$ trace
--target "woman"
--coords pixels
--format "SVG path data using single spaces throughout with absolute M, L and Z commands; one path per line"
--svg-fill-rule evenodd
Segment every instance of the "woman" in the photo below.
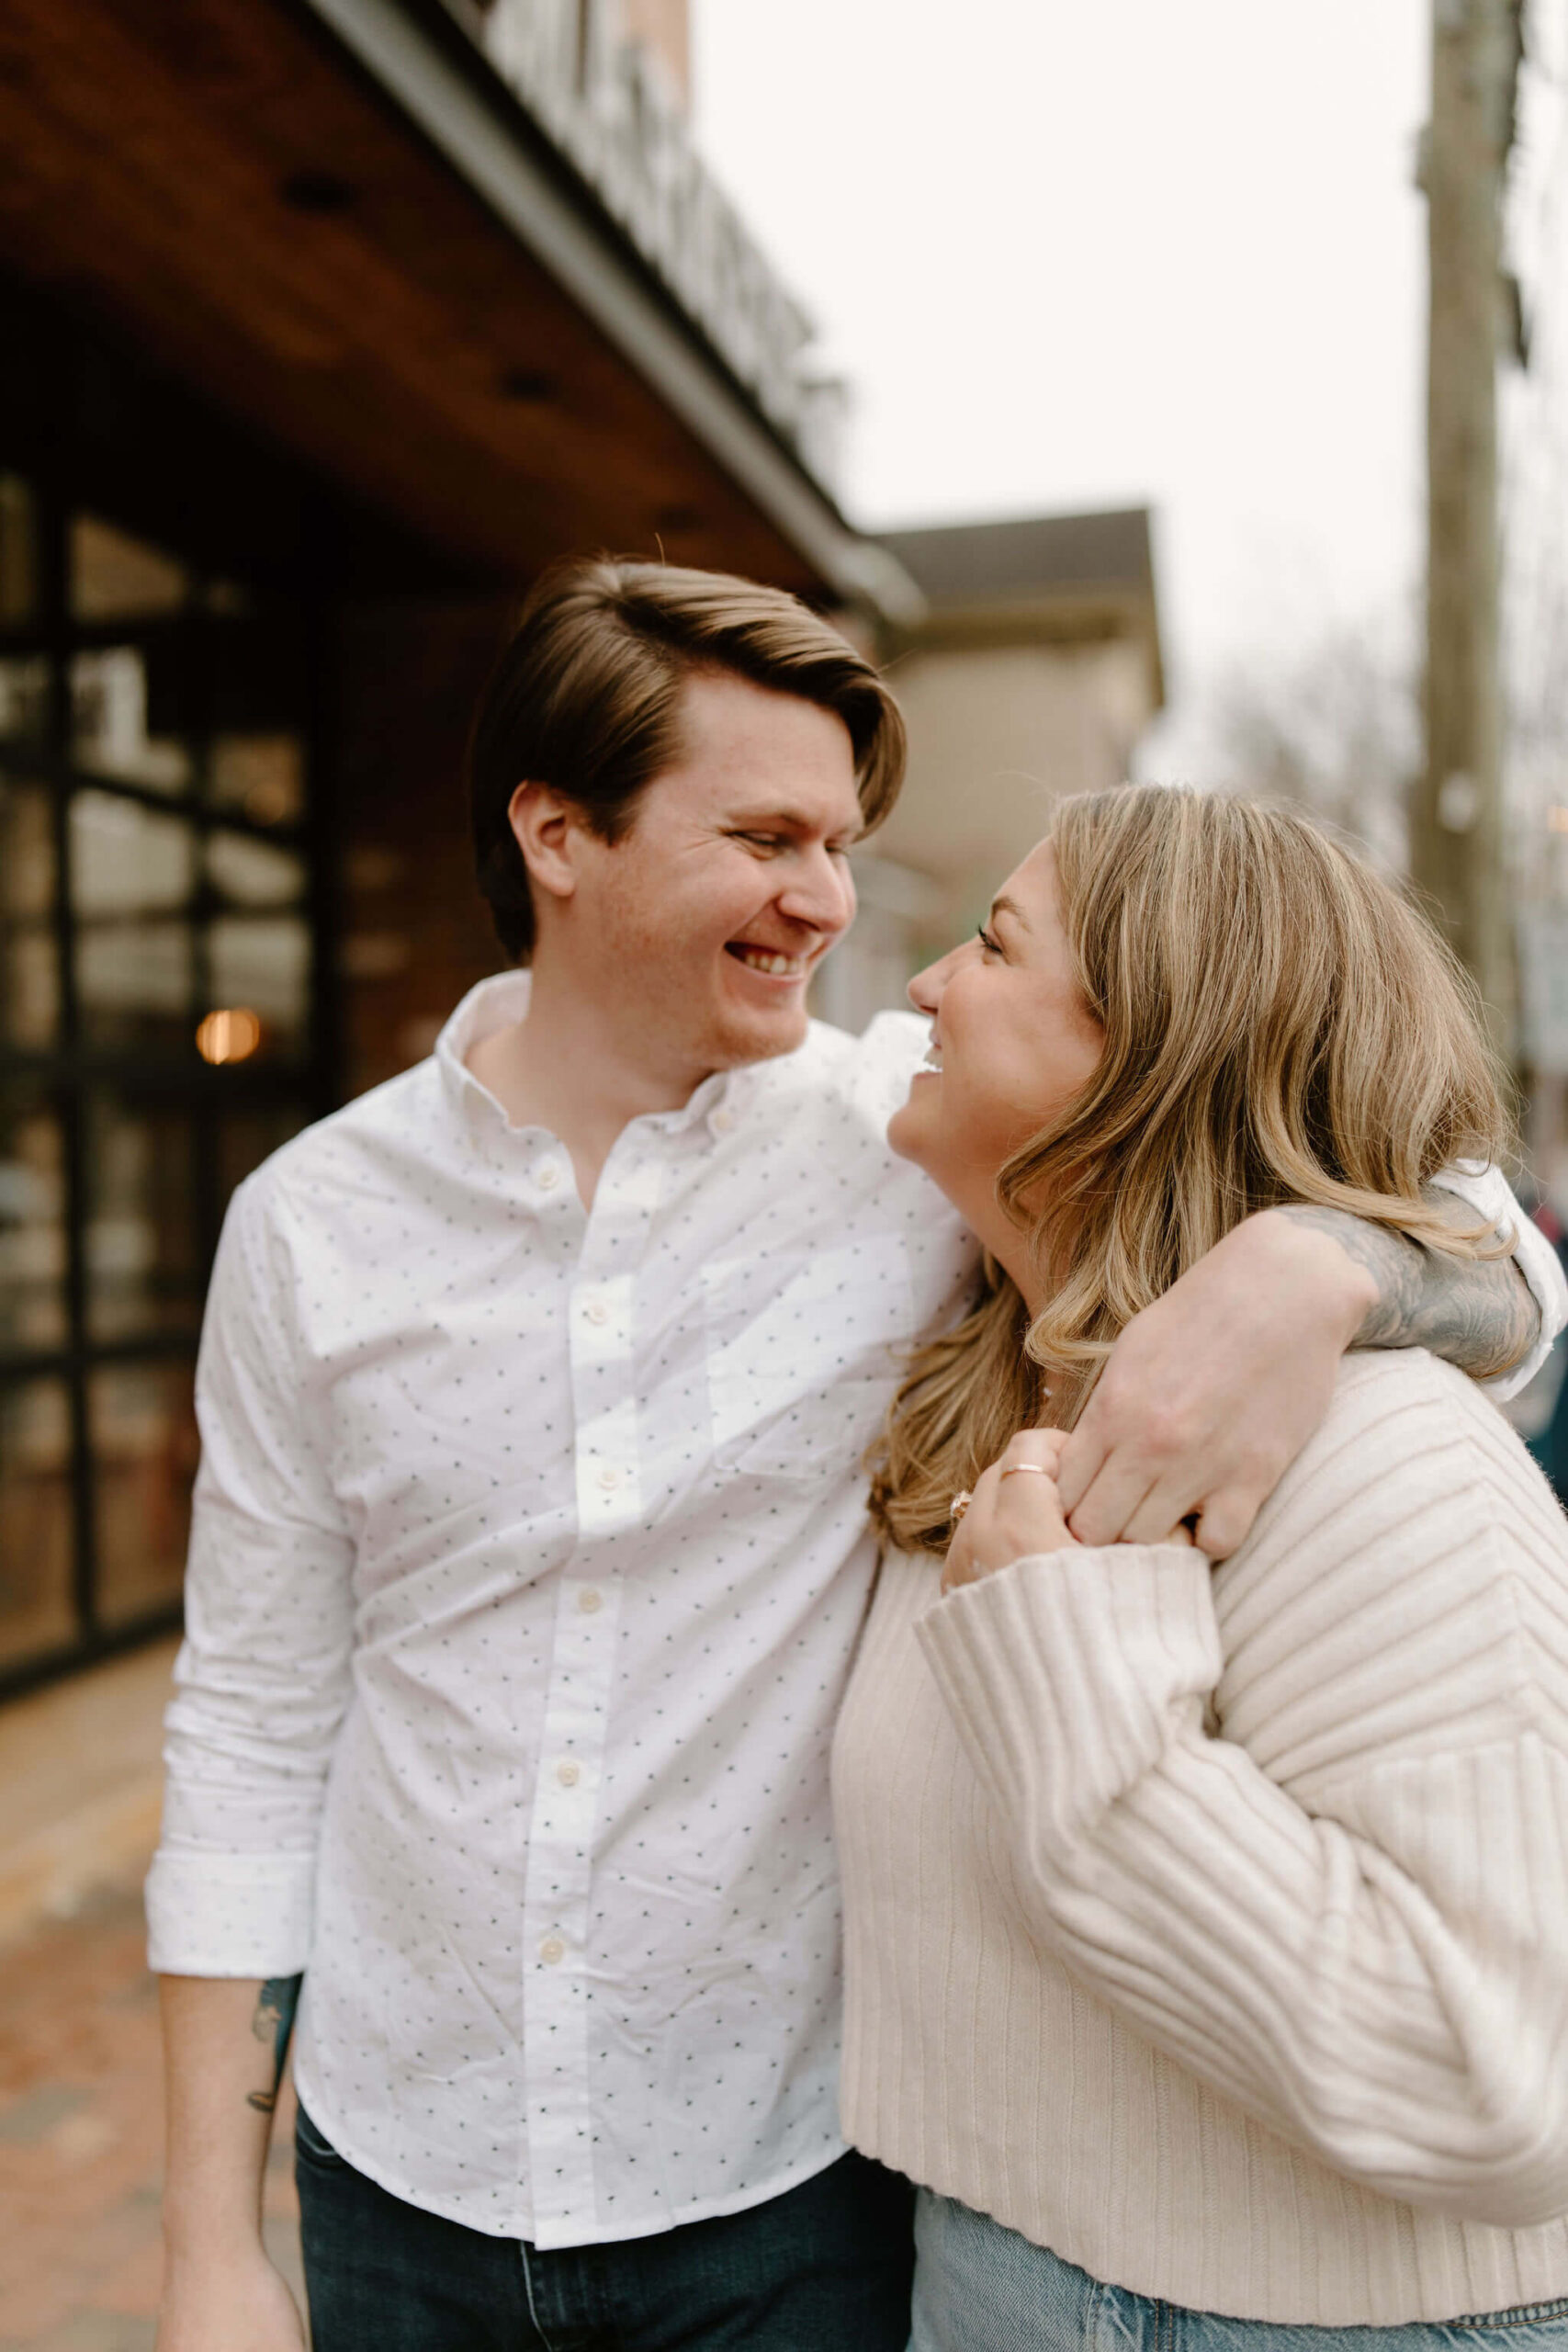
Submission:
M 1419 1351 L 1348 1358 L 1329 1415 L 1234 1555 L 1214 1568 L 1181 1527 L 1134 1527 L 1142 1541 L 1089 1550 L 1066 1527 L 1050 1472 L 1114 1334 L 1242 1216 L 1283 1203 L 1352 1210 L 1452 1251 L 1496 1246 L 1443 1225 L 1421 1189 L 1451 1159 L 1499 1157 L 1505 1121 L 1476 1023 L 1444 951 L 1397 896 L 1305 822 L 1281 811 L 1181 792 L 1133 789 L 1072 801 L 1007 886 L 980 935 L 913 984 L 933 1047 L 889 1134 L 959 1204 L 992 1253 L 992 1288 L 964 1325 L 918 1359 L 896 1405 L 879 1464 L 875 1507 L 890 1546 L 835 1754 L 850 1975 L 845 2129 L 854 2143 L 921 2183 L 914 2352 L 1086 2344 L 1154 2348 L 1568 2344 L 1568 1529 L 1520 1444 L 1468 1380 Z M 976 1487 L 955 1533 L 954 1493 Z

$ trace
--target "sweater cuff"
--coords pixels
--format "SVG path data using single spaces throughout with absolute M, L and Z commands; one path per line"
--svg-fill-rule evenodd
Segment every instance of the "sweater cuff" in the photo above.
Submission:
M 1013 1818 L 1024 1814 L 1046 1844 L 1070 1842 L 1152 1768 L 1179 1732 L 1201 1736 L 1204 1702 L 1218 1681 L 1223 1662 L 1208 1557 L 1190 1545 L 1123 1545 L 1061 1550 L 1024 1559 L 950 1594 L 917 1622 L 917 1636 L 971 1759 L 993 1797 Z
M 312 1939 L 314 1855 L 252 1856 L 164 1850 L 155 1855 L 144 1890 L 149 1933 L 149 1967 L 152 1973 L 219 1978 L 263 1979 L 296 1974 L 307 1966 Z

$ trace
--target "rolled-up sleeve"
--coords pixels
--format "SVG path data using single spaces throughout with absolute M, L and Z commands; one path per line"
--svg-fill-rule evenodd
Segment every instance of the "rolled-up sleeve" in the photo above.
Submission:
M 197 1407 L 202 1443 L 186 1588 L 186 1633 L 166 1720 L 164 1827 L 146 1888 L 151 1966 L 155 1972 L 218 1977 L 263 1977 L 299 1972 L 310 1959 L 315 1860 L 327 1770 L 350 1690 L 353 1544 L 330 1483 L 321 1443 L 321 1398 L 300 1344 L 298 1261 L 272 1169 L 263 1169 L 236 1193 L 225 1224 L 209 1297 L 197 1371 Z
M 1568 1320 L 1568 1286 L 1556 1250 L 1523 1210 L 1500 1168 L 1473 1162 L 1454 1162 L 1438 1174 L 1435 1184 L 1460 1196 L 1491 1222 L 1501 1234 L 1512 1236 L 1515 1258 L 1540 1311 L 1540 1325 L 1534 1347 L 1510 1372 L 1480 1384 L 1491 1396 L 1503 1402 L 1517 1395 L 1539 1372 Z

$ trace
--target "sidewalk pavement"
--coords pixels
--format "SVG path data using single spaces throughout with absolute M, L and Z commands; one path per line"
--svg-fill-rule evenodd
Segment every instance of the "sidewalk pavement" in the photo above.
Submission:
M 163 2102 L 155 1983 L 146 1972 L 141 1885 L 155 1833 L 158 1731 L 172 1652 L 166 1648 L 118 1662 L 19 1703 L 0 1716 L 0 2352 L 152 2352 L 159 2285 Z M 293 2098 L 280 2098 L 265 2200 L 268 2245 L 302 2300 L 291 2159 Z

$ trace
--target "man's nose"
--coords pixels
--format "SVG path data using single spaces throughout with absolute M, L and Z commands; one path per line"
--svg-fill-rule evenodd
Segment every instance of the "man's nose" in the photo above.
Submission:
M 835 935 L 846 929 L 855 913 L 856 900 L 852 879 L 846 862 L 824 850 L 810 852 L 796 863 L 777 899 L 780 910 L 792 922 L 807 925 L 827 935 Z

